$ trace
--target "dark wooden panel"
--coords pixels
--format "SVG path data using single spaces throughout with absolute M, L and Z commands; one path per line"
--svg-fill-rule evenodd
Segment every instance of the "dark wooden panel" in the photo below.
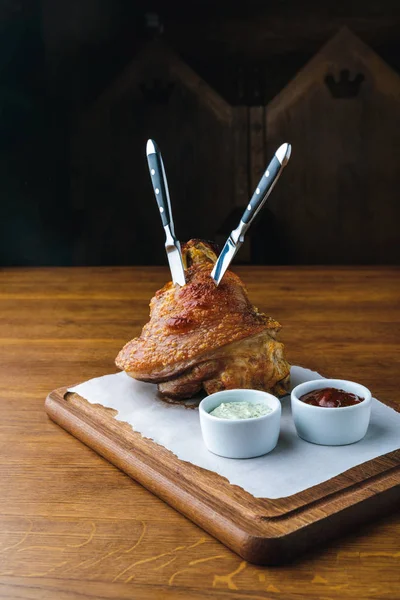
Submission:
M 274 55 L 278 57 L 292 52 L 313 53 L 342 26 L 348 26 L 371 45 L 398 44 L 400 23 L 399 7 L 397 0 L 386 0 L 378 5 L 372 0 L 350 0 L 344 4 L 332 0 L 322 3 L 312 0 L 308 0 L 300 5 L 294 0 L 273 4 L 254 0 L 245 3 L 219 2 L 210 2 L 206 7 L 201 1 L 202 9 L 201 14 L 195 16 L 192 6 L 180 0 L 167 8 L 161 7 L 167 24 L 166 33 L 183 54 L 194 54 L 199 53 L 211 60 L 222 51 L 227 56 L 239 56 L 258 61 Z
M 257 107 L 256 106 L 248 108 L 249 114 L 249 150 L 250 162 L 249 166 L 250 176 L 250 197 L 254 192 L 260 179 L 262 174 L 265 170 L 267 165 L 266 160 L 266 149 L 265 145 L 266 141 L 265 136 L 265 107 L 261 106 Z
M 275 226 L 287 250 L 287 261 L 294 263 L 398 263 L 400 259 L 399 229 L 400 207 L 398 196 L 400 177 L 398 162 L 400 147 L 400 77 L 385 64 L 373 51 L 347 30 L 342 30 L 308 64 L 296 77 L 267 107 L 267 132 L 269 153 L 283 140 L 293 143 L 292 159 L 281 181 L 271 197 L 269 205 L 276 220 Z M 353 83 L 359 75 L 360 86 Z
M 194 237 L 213 239 L 218 228 L 235 202 L 233 193 L 232 112 L 230 106 L 187 66 L 166 46 L 155 41 L 132 63 L 83 118 L 74 138 L 73 149 L 74 180 L 73 199 L 76 209 L 81 211 L 85 222 L 77 252 L 77 262 L 93 264 L 163 264 L 165 260 L 163 248 L 164 234 L 149 179 L 147 163 L 145 159 L 145 145 L 148 138 L 155 138 L 162 152 L 169 185 L 176 232 L 179 238 L 184 241 Z

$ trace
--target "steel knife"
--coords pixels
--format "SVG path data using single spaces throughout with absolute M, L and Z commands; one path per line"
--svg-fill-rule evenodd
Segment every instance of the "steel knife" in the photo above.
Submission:
M 283 143 L 277 150 L 262 177 L 245 211 L 237 228 L 231 232 L 212 270 L 211 275 L 217 285 L 218 285 L 244 240 L 244 236 L 256 216 L 266 201 L 279 178 L 290 157 L 291 151 L 291 145 L 287 143 Z
M 166 236 L 165 247 L 172 277 L 173 283 L 182 286 L 186 284 L 180 244 L 176 237 L 174 229 L 169 192 L 164 166 L 161 153 L 154 140 L 149 139 L 146 148 L 146 152 L 150 175 L 155 196 L 159 209 Z

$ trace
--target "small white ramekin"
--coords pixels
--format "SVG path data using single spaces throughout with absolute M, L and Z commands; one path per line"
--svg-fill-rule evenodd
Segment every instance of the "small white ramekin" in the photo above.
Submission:
M 200 422 L 203 439 L 206 446 L 212 453 L 229 458 L 250 458 L 263 455 L 273 450 L 277 443 L 280 431 L 281 403 L 275 396 L 262 391 L 247 389 L 234 389 L 219 392 L 212 394 L 201 401 L 199 407 Z M 259 417 L 234 420 L 223 419 L 208 414 L 222 403 L 235 402 L 241 402 L 262 403 L 267 405 L 273 410 L 269 413 Z
M 335 446 L 355 443 L 364 437 L 369 425 L 371 409 L 371 392 L 365 387 L 357 383 L 345 380 L 333 379 L 320 379 L 306 382 L 295 387 L 291 393 L 291 405 L 294 422 L 299 437 L 314 444 Z M 337 388 L 354 394 L 365 399 L 361 403 L 347 407 L 329 408 L 310 405 L 300 400 L 300 397 L 309 392 L 324 388 Z

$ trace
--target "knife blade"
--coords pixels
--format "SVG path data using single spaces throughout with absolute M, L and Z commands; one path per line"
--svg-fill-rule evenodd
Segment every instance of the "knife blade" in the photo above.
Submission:
M 161 153 L 154 140 L 149 139 L 146 146 L 146 152 L 150 175 L 155 196 L 159 209 L 166 236 L 165 247 L 172 278 L 174 284 L 178 284 L 183 287 L 186 284 L 180 244 L 176 237 L 172 215 L 171 205 L 166 175 L 162 158 Z
M 244 240 L 244 236 L 256 216 L 263 206 L 289 160 L 291 152 L 291 145 L 287 143 L 283 143 L 277 150 L 262 177 L 243 215 L 237 228 L 231 232 L 212 270 L 211 275 L 217 285 L 218 285 Z

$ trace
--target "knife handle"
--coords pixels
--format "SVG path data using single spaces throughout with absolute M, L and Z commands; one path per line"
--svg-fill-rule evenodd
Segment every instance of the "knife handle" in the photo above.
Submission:
M 150 142 L 152 143 L 152 153 L 148 151 L 147 156 L 148 165 L 152 184 L 155 196 L 159 209 L 162 222 L 164 227 L 171 225 L 171 211 L 169 193 L 166 177 L 161 154 L 154 141 L 149 140 L 148 147 Z
M 275 154 L 261 178 L 255 191 L 242 217 L 242 222 L 249 225 L 263 205 L 267 199 L 279 177 L 284 167 L 278 159 Z

